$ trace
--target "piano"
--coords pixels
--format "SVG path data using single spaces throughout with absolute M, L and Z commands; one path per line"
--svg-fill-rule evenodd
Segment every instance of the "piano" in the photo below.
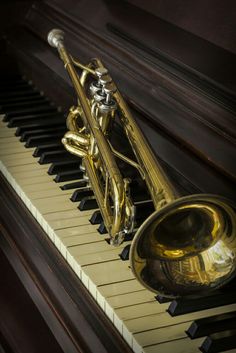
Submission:
M 131 272 L 126 249 L 132 241 L 128 240 L 118 248 L 114 248 L 106 241 L 107 234 L 92 191 L 85 187 L 80 168 L 80 160 L 65 151 L 60 141 L 66 129 L 65 114 L 77 98 L 57 53 L 46 43 L 47 34 L 53 27 L 65 30 L 67 46 L 75 57 L 86 63 L 92 56 L 101 58 L 111 73 L 164 169 L 175 186 L 185 195 L 193 193 L 215 193 L 236 201 L 236 115 L 236 88 L 235 5 L 232 0 L 227 7 L 220 1 L 165 1 L 115 0 L 45 1 L 16 1 L 1 5 L 1 26 L 0 115 L 0 199 L 1 203 L 0 256 L 2 275 L 1 289 L 0 347 L 5 352 L 112 352 L 161 353 L 236 352 L 236 305 L 235 280 L 207 297 L 168 299 L 154 295 L 140 285 Z M 141 203 L 141 214 L 150 206 Z

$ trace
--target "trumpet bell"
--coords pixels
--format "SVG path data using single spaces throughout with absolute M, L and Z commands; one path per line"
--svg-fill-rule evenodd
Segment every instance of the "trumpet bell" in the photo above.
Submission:
M 208 293 L 229 282 L 236 273 L 236 229 L 235 206 L 227 200 L 220 196 L 203 194 L 183 197 L 155 212 L 144 222 L 137 232 L 132 242 L 130 253 L 131 267 L 134 274 L 143 286 L 154 292 L 164 296 L 173 297 L 181 295 L 198 295 Z

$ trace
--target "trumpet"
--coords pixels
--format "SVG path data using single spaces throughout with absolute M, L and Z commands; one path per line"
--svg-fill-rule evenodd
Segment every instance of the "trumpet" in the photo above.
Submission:
M 64 136 L 62 141 L 66 149 L 71 153 L 82 158 L 82 167 L 93 190 L 112 244 L 116 247 L 123 242 L 126 235 L 134 233 L 135 221 L 135 206 L 130 193 L 130 179 L 123 177 L 117 163 L 119 159 L 137 169 L 140 176 L 145 182 L 156 211 L 143 223 L 134 236 L 131 244 L 130 255 L 131 268 L 135 276 L 144 287 L 154 292 L 170 297 L 182 295 L 201 295 L 220 287 L 230 281 L 236 275 L 236 229 L 235 204 L 221 196 L 210 194 L 199 194 L 181 197 L 171 184 L 133 117 L 126 103 L 107 70 L 99 59 L 93 59 L 88 65 L 84 65 L 70 55 L 64 44 L 64 32 L 58 29 L 53 29 L 48 35 L 48 41 L 51 46 L 57 49 L 71 80 L 77 95 L 78 104 L 70 109 L 67 119 L 68 132 Z M 115 149 L 110 140 L 110 132 L 116 118 L 121 125 L 132 149 L 134 156 L 133 160 Z M 81 75 L 77 73 L 77 68 L 81 69 Z

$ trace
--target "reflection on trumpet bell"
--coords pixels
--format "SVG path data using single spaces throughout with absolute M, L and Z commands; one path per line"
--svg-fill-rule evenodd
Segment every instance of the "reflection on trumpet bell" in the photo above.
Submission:
M 235 211 L 224 198 L 212 195 L 195 195 L 181 198 L 151 215 L 137 232 L 131 247 L 131 265 L 134 273 L 143 285 L 154 292 L 167 296 L 171 296 L 191 294 L 203 294 L 219 287 L 231 280 L 235 274 L 236 268 L 236 228 Z

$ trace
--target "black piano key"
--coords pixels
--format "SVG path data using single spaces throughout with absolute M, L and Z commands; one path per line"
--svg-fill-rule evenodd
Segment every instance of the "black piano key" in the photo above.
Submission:
M 8 85 L 6 83 L 5 87 L 0 87 L 0 95 L 5 95 L 17 92 L 24 91 L 29 91 L 33 89 L 33 87 L 28 84 L 24 82 L 19 82 L 17 85 L 16 83 Z
M 27 148 L 41 146 L 39 145 L 44 145 L 51 142 L 57 142 L 61 141 L 62 137 L 61 133 L 54 134 L 52 133 L 50 134 L 45 134 L 33 137 L 28 138 L 24 146 Z
M 45 112 L 46 113 L 52 113 L 52 112 L 56 113 L 57 111 L 57 109 L 55 107 L 47 105 L 49 104 L 47 102 L 47 104 L 40 106 L 29 108 L 22 109 L 14 111 L 12 111 L 6 114 L 5 115 L 3 119 L 4 122 L 7 122 L 12 118 L 23 116 L 31 115 L 35 113 L 37 114 Z
M 161 295 L 157 295 L 155 298 L 160 304 L 170 302 L 171 300 L 171 299 Z
M 26 82 L 22 77 L 21 75 L 17 74 L 12 75 L 8 74 L 7 75 L 1 74 L 0 77 L 0 83 L 2 87 L 5 87 L 5 85 L 11 85 L 15 83 L 24 83 Z
M 39 94 L 39 92 L 30 88 L 28 89 L 21 90 L 19 91 L 15 90 L 10 92 L 5 92 L 7 93 L 1 92 L 0 95 L 0 102 L 2 102 L 6 99 L 22 97 L 30 96 L 36 93 L 37 94 Z
M 62 150 L 57 150 L 53 151 L 45 152 L 41 155 L 39 160 L 38 163 L 42 165 L 45 164 L 61 161 L 68 160 L 75 160 L 76 158 L 76 157 L 72 155 L 64 149 Z M 63 146 L 62 146 L 63 148 L 65 147 Z
M 72 195 L 70 199 L 72 202 L 76 202 L 81 201 L 84 197 L 91 196 L 94 194 L 92 190 L 90 189 L 92 188 L 87 187 L 86 188 L 80 189 L 75 190 Z
M 74 169 L 78 169 L 80 166 L 80 160 L 76 159 L 78 160 L 69 160 L 57 162 L 55 162 L 49 167 L 48 174 L 50 175 L 54 175 L 60 172 L 74 170 Z M 64 149 L 64 146 L 63 147 Z
M 54 129 L 64 128 L 65 130 L 65 124 L 62 122 L 54 123 L 48 122 L 48 124 L 40 125 L 36 124 L 32 124 L 20 126 L 16 129 L 15 136 L 21 136 L 29 131 L 33 131 L 41 129 Z
M 39 146 L 35 149 L 33 153 L 33 157 L 39 157 L 44 153 L 54 151 L 65 151 L 64 147 L 61 142 L 57 142 L 55 143 L 51 143 Z
M 220 293 L 217 292 L 217 294 L 213 294 L 200 297 L 196 298 L 178 298 L 172 301 L 167 311 L 168 311 L 170 315 L 175 316 L 184 314 L 197 311 L 208 309 L 215 307 L 236 303 L 236 292 Z
M 27 102 L 33 100 L 41 99 L 45 99 L 45 96 L 44 96 L 38 92 L 32 92 L 28 95 L 23 97 L 12 97 L 3 99 L 2 102 L 0 99 L 0 105 L 13 104 L 22 102 Z
M 98 205 L 96 200 L 95 197 L 91 196 L 86 196 L 88 197 L 84 197 L 81 201 L 78 207 L 79 210 L 82 211 L 86 210 L 90 210 L 98 208 Z
M 236 311 L 232 312 L 226 313 L 225 314 L 221 314 L 209 317 L 196 320 L 193 322 L 186 332 L 192 339 L 195 338 L 206 336 L 216 332 L 219 332 L 236 328 Z
M 99 233 L 100 234 L 107 234 L 107 230 L 105 226 L 104 222 L 103 220 L 97 230 Z
M 200 350 L 205 353 L 215 353 L 222 352 L 228 350 L 230 350 L 236 348 L 236 329 L 232 330 L 229 330 L 212 334 L 206 338 L 200 347 Z
M 8 111 L 17 110 L 15 109 L 19 110 L 23 108 L 23 109 L 29 107 L 33 107 L 44 104 L 49 104 L 49 101 L 44 97 L 40 96 L 33 99 L 28 99 L 28 100 L 24 102 L 20 102 L 4 104 L 0 104 L 0 112 L 3 113 L 8 113 Z
M 146 200 L 146 201 L 138 203 L 135 203 L 136 209 L 136 222 L 140 222 L 139 223 L 146 219 L 146 218 L 152 214 L 155 210 L 152 200 Z
M 128 241 L 132 241 L 134 236 L 134 234 L 132 233 L 128 233 L 130 234 L 125 234 L 123 241 L 126 242 Z M 106 238 L 105 241 L 109 244 L 111 244 L 111 238 Z M 104 234 L 108 233 L 107 230 Z M 102 232 L 99 234 L 103 234 Z
M 129 234 L 125 234 L 124 238 L 124 242 L 131 241 L 132 241 L 134 237 L 134 233 L 127 233 Z
M 60 122 L 64 122 L 65 120 L 62 115 L 61 116 L 58 112 L 52 111 L 54 112 L 47 112 L 37 113 L 29 115 L 17 117 L 13 117 L 9 119 L 9 121 L 7 125 L 9 128 L 14 127 L 19 127 L 27 125 L 35 124 L 39 126 L 41 126 L 47 122 L 51 122 L 53 123 L 57 121 Z
M 48 101 L 44 100 L 42 101 L 38 101 L 31 104 L 27 104 L 29 103 L 27 101 L 26 107 L 24 103 L 22 107 L 15 106 L 9 108 L 6 112 L 6 118 L 4 118 L 4 121 L 7 121 L 8 117 L 12 117 L 15 116 L 15 117 L 23 115 L 28 115 L 32 113 L 33 112 L 37 112 L 43 110 L 52 108 L 55 110 L 56 108 L 51 105 Z
M 11 85 L 15 83 L 25 83 L 29 84 L 20 74 L 8 75 L 1 74 L 0 77 L 0 85 L 3 87 L 5 87 L 5 85 Z
M 130 250 L 131 245 L 126 245 L 123 249 L 121 253 L 120 255 L 119 253 L 119 257 L 120 257 L 122 261 L 126 261 L 129 260 L 129 256 Z
M 22 135 L 25 131 L 31 130 L 44 129 L 48 127 L 61 127 L 66 126 L 64 117 L 61 115 L 53 113 L 54 114 L 44 114 L 37 116 L 34 115 L 30 117 L 27 116 L 22 118 L 15 118 L 10 120 L 8 124 L 8 127 L 17 127 L 17 129 L 15 135 L 18 136 Z M 11 121 L 13 121 L 15 126 L 9 126 Z
M 98 210 L 94 212 L 93 213 L 90 219 L 89 220 L 90 223 L 94 225 L 96 224 L 100 224 L 102 221 L 103 223 L 103 219 L 100 211 Z
M 83 179 L 80 180 L 76 182 L 66 184 L 60 187 L 62 191 L 63 190 L 67 190 L 76 189 L 81 187 L 85 187 L 87 185 L 87 181 Z
M 27 140 L 28 138 L 43 134 L 55 132 L 56 133 L 61 133 L 61 136 L 63 136 L 66 131 L 66 129 L 63 125 L 63 127 L 54 127 L 42 129 L 29 130 L 24 132 L 21 136 L 20 141 L 23 142 Z
M 0 78 L 0 82 L 4 84 L 6 82 L 23 81 L 25 81 L 25 79 L 21 74 L 17 73 L 13 72 L 15 73 L 8 73 L 8 71 L 6 75 L 3 71 L 3 73 L 1 73 Z
M 77 170 L 73 170 L 67 171 L 59 172 L 54 179 L 55 182 L 72 181 L 78 179 L 82 179 L 84 173 L 78 169 Z

